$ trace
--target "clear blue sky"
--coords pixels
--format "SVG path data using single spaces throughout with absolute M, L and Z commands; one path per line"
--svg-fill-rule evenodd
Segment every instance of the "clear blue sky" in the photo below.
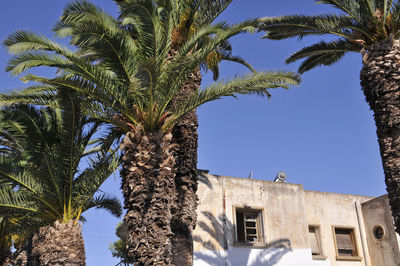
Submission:
M 199 132 L 199 149 L 198 168 L 210 170 L 210 173 L 230 176 L 247 177 L 252 170 L 254 179 L 272 180 L 279 171 L 287 172 L 289 182 L 303 184 L 305 189 L 310 190 L 378 196 L 385 193 L 384 177 L 380 159 L 372 113 L 365 101 L 359 83 L 359 72 L 361 68 L 361 59 L 359 54 L 349 54 L 340 62 L 330 67 L 322 67 L 304 74 L 302 84 L 289 90 L 273 89 L 271 102 L 263 98 L 248 96 L 236 99 L 225 99 L 205 105 L 198 110 L 200 123 Z M 15 0 L 3 3 L 0 12 L 0 39 L 4 39 L 7 35 L 16 30 L 27 29 L 52 37 L 51 29 L 68 0 Z M 285 69 L 295 71 L 298 64 L 284 65 L 284 59 L 289 55 L 306 44 L 318 40 L 313 39 L 278 41 L 260 40 L 261 34 L 246 34 L 232 39 L 234 53 L 243 57 L 259 70 Z M 249 1 L 237 0 L 220 17 L 232 23 L 253 17 L 273 16 L 296 13 L 303 14 L 312 14 L 334 12 L 331 8 L 325 5 L 316 5 L 314 0 L 288 0 L 276 1 L 254 0 Z M 102 211 L 93 210 L 86 213 L 87 222 L 84 226 L 84 234 L 88 266 L 116 265 L 117 260 L 113 259 L 107 245 L 115 239 L 114 228 L 119 220 Z M 0 70 L 1 90 L 23 86 L 17 79 Z M 242 66 L 232 63 L 222 65 L 221 78 L 227 78 L 246 71 Z M 120 178 L 111 176 L 102 189 L 120 196 Z M 93 2 L 102 7 L 109 13 L 116 14 L 116 8 L 112 0 L 93 0 Z M 0 51 L 0 68 L 4 69 L 9 56 L 3 47 Z M 204 85 L 212 81 L 208 73 L 204 78 Z

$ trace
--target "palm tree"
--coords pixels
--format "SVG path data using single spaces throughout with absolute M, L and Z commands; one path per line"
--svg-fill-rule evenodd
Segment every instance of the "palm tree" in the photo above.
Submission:
M 54 109 L 23 105 L 3 107 L 1 111 L 1 123 L 2 135 L 7 137 L 1 143 L 6 159 L 0 161 L 0 217 L 14 219 L 14 229 L 9 227 L 8 235 L 15 232 L 28 234 L 34 231 L 30 261 L 34 265 L 49 265 L 62 264 L 85 265 L 84 245 L 79 221 L 83 212 L 91 208 L 102 208 L 109 211 L 116 216 L 121 216 L 121 207 L 117 198 L 111 197 L 103 193 L 96 194 L 100 186 L 119 165 L 118 157 L 112 153 L 102 152 L 100 148 L 96 146 L 95 135 L 98 131 L 101 123 L 82 115 L 80 104 L 84 101 L 72 93 L 60 92 L 58 103 L 59 108 Z
M 29 224 L 28 220 L 24 221 L 24 216 L 15 217 L 17 216 L 4 215 L 6 216 L 0 216 L 0 265 L 8 266 L 12 262 L 14 262 L 14 255 L 11 251 L 12 247 L 19 248 L 20 244 L 25 240 L 23 221 Z M 9 169 L 16 166 L 15 162 L 19 161 L 21 160 L 22 150 L 18 145 L 12 135 L 8 134 L 6 131 L 0 132 L 0 165 L 8 165 Z M 9 180 L 1 179 L 0 182 L 0 190 L 6 189 L 11 190 L 15 189 L 15 184 L 9 182 Z M 2 122 L 0 118 L 0 126 Z
M 249 94 L 270 95 L 268 89 L 280 87 L 286 88 L 299 82 L 298 75 L 288 72 L 264 72 L 248 74 L 225 82 L 218 82 L 204 89 L 192 92 L 175 104 L 171 104 L 188 78 L 209 55 L 231 36 L 250 28 L 254 28 L 256 21 L 248 21 L 229 27 L 224 24 L 219 24 L 201 29 L 195 36 L 199 39 L 207 32 L 212 32 L 213 36 L 199 50 L 192 39 L 183 44 L 174 57 L 170 57 L 174 24 L 172 9 L 169 1 L 165 1 L 166 8 L 161 8 L 151 5 L 143 7 L 142 12 L 135 13 L 128 19 L 117 21 L 89 2 L 76 2 L 66 7 L 72 16 L 79 16 L 82 21 L 69 28 L 67 22 L 72 18 L 64 17 L 63 27 L 58 26 L 58 32 L 73 36 L 71 43 L 80 48 L 75 52 L 44 37 L 28 32 L 19 31 L 9 36 L 4 42 L 10 52 L 18 54 L 9 61 L 8 70 L 15 74 L 19 74 L 30 68 L 45 66 L 57 68 L 59 76 L 50 78 L 27 74 L 21 79 L 45 86 L 38 90 L 36 85 L 6 96 L 1 96 L 1 102 L 44 102 L 59 88 L 69 88 L 86 96 L 85 109 L 92 118 L 101 120 L 117 126 L 125 139 L 119 144 L 123 151 L 121 176 L 125 207 L 127 211 L 124 221 L 128 228 L 128 252 L 138 265 L 172 265 L 172 236 L 171 225 L 173 204 L 176 204 L 174 145 L 171 145 L 172 129 L 184 116 L 202 104 L 226 96 L 234 96 L 238 94 Z
M 116 236 L 119 238 L 108 246 L 112 254 L 112 256 L 117 258 L 120 260 L 118 264 L 114 265 L 117 266 L 123 266 L 121 265 L 127 266 L 131 265 L 135 262 L 129 257 L 128 253 L 126 241 L 126 233 L 123 231 L 126 231 L 126 225 L 121 222 L 117 225 L 116 232 Z
M 9 221 L 10 220 L 4 217 L 0 217 L 0 264 L 1 266 L 10 264 L 11 254 L 12 239 L 12 234 L 9 233 L 7 229 Z
M 177 191 L 176 201 L 172 210 L 172 230 L 174 234 L 173 242 L 174 250 L 181 254 L 174 254 L 174 259 L 186 259 L 186 263 L 179 261 L 173 263 L 178 264 L 188 264 L 192 259 L 192 251 L 193 247 L 192 234 L 196 224 L 197 216 L 196 210 L 198 199 L 196 194 L 197 188 L 197 149 L 198 137 L 197 133 L 198 121 L 195 109 L 187 114 L 175 125 L 172 131 L 172 142 L 175 147 L 173 154 L 176 160 L 175 187 Z M 131 0 L 115 0 L 120 8 L 119 22 L 130 21 L 135 15 L 147 12 L 150 5 L 151 9 L 167 8 L 171 14 L 172 24 L 172 34 L 170 50 L 168 56 L 173 57 L 177 55 L 178 51 L 185 43 L 192 42 L 190 48 L 185 51 L 190 52 L 195 46 L 198 50 L 211 40 L 211 36 L 216 30 L 210 26 L 215 20 L 230 4 L 232 0 L 211 0 L 207 1 L 179 0 L 167 1 Z M 190 94 L 199 89 L 202 75 L 199 67 L 213 72 L 215 81 L 219 76 L 219 61 L 226 60 L 240 63 L 252 69 L 250 65 L 240 58 L 232 55 L 232 48 L 227 38 L 218 45 L 193 72 L 187 79 L 171 102 L 171 105 L 175 105 Z M 87 39 L 88 31 L 82 31 L 82 26 L 86 23 L 92 23 L 94 14 L 85 9 L 78 9 L 73 6 L 66 8 L 60 23 L 55 27 L 58 33 L 71 36 L 76 40 L 78 35 L 81 41 Z M 135 31 L 129 27 L 125 27 L 132 37 L 137 38 Z M 103 39 L 94 42 L 97 47 L 106 46 Z M 246 26 L 254 27 L 256 20 L 242 25 L 243 31 Z M 93 49 L 93 43 L 85 43 L 85 49 Z M 241 32 L 237 31 L 232 36 Z M 197 34 L 203 30 L 203 34 Z
M 338 38 L 327 42 L 323 41 L 303 48 L 290 56 L 286 61 L 288 63 L 304 59 L 298 71 L 302 73 L 320 65 L 330 65 L 336 62 L 349 52 L 361 53 L 363 60 L 363 65 L 360 76 L 362 89 L 369 105 L 374 115 L 388 195 L 397 232 L 400 233 L 400 134 L 400 90 L 398 84 L 400 73 L 398 68 L 400 55 L 399 51 L 400 25 L 400 1 L 376 0 L 365 0 L 361 1 L 351 0 L 323 0 L 318 2 L 328 4 L 341 11 L 341 14 L 334 14 L 311 16 L 295 15 L 272 18 L 266 18 L 260 29 L 266 32 L 265 38 L 277 40 L 294 37 L 302 38 L 311 35 L 332 35 Z
M 28 261 L 28 253 L 31 249 L 27 247 L 31 244 L 30 241 L 31 237 L 29 231 L 25 227 L 32 224 L 28 217 L 20 216 L 16 217 L 12 214 L 9 216 L 0 216 L 0 265 L 4 266 L 15 265 L 27 265 Z M 14 249 L 14 252 L 11 250 Z

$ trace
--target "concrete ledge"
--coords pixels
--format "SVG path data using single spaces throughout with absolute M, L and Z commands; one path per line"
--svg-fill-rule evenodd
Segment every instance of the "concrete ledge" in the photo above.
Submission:
M 313 255 L 312 258 L 314 260 L 326 260 L 327 258 L 327 256 L 317 255 Z
M 361 261 L 362 259 L 362 257 L 356 256 L 336 256 L 336 260 L 343 261 Z

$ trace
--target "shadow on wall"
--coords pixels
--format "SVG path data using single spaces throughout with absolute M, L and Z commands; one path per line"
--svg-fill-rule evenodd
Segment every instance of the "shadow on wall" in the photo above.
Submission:
M 202 245 L 203 250 L 194 253 L 194 265 L 197 266 L 272 266 L 279 264 L 278 263 L 285 254 L 292 251 L 291 244 L 289 239 L 279 239 L 268 243 L 262 247 L 252 248 L 247 246 L 237 247 L 228 246 L 226 237 L 228 228 L 234 228 L 231 222 L 223 215 L 215 217 L 209 212 L 201 212 L 208 220 L 208 222 L 199 221 L 198 226 L 210 235 L 211 239 L 207 240 L 203 240 L 200 236 L 194 236 L 194 242 Z
M 203 183 L 205 185 L 210 189 L 212 189 L 213 188 L 211 183 L 209 179 L 206 174 L 208 173 L 208 170 L 198 170 L 198 181 L 199 183 Z

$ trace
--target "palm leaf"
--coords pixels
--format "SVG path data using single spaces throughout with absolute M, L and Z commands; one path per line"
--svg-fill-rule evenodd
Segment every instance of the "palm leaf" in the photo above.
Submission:
M 176 109 L 172 109 L 171 112 L 173 118 L 167 122 L 163 130 L 167 130 L 173 127 L 178 120 L 187 113 L 201 105 L 207 102 L 216 100 L 226 96 L 234 96 L 238 94 L 254 94 L 264 96 L 270 96 L 268 89 L 279 87 L 288 88 L 288 85 L 297 85 L 300 81 L 300 77 L 294 73 L 286 72 L 261 72 L 259 73 L 253 73 L 239 78 L 239 77 L 229 81 L 223 82 L 222 81 L 212 85 L 206 89 L 197 91 L 185 99 Z

